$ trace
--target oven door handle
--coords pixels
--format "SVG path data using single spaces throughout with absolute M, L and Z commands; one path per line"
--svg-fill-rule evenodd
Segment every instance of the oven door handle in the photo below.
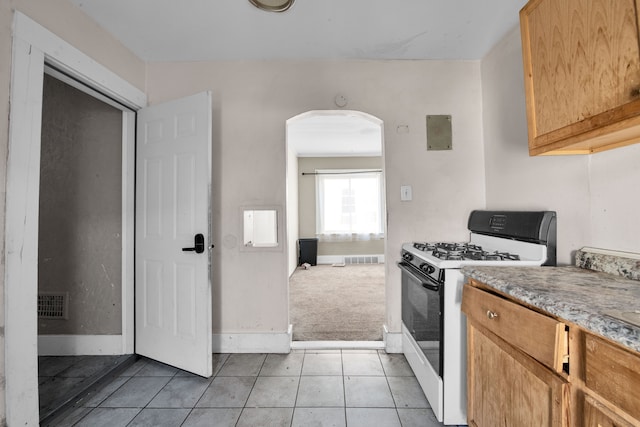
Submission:
M 440 284 L 436 281 L 430 277 L 417 272 L 414 267 L 410 264 L 404 261 L 400 261 L 396 263 L 399 268 L 421 283 L 424 288 L 434 291 L 440 291 Z

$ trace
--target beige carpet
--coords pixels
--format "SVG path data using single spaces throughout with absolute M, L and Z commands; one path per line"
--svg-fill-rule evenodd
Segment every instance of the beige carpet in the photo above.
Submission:
M 344 340 L 349 341 L 381 341 L 385 313 L 384 264 L 375 264 L 371 265 L 348 265 L 344 267 L 333 267 L 329 265 L 311 266 L 309 271 L 299 267 L 290 278 L 290 316 L 293 327 L 293 341 L 304 341 Z

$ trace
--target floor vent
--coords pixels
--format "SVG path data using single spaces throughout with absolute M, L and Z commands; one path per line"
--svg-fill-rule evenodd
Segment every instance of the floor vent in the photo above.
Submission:
M 378 256 L 346 256 L 344 259 L 345 264 L 378 264 L 379 260 Z
M 68 293 L 54 292 L 43 292 L 38 294 L 38 318 L 49 319 L 68 319 Z

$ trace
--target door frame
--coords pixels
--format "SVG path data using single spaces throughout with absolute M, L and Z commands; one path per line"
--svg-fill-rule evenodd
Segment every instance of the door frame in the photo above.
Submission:
M 10 113 L 6 188 L 4 306 L 5 312 L 4 373 L 6 382 L 5 395 L 6 421 L 8 425 L 37 425 L 39 421 L 37 366 L 37 315 L 39 186 L 43 79 L 45 63 L 49 64 L 82 83 L 101 92 L 134 111 L 148 104 L 146 95 L 128 82 L 17 10 L 14 16 L 10 95 L 11 105 Z M 135 113 L 123 111 L 123 175 L 122 286 L 122 354 L 134 353 L 133 302 L 135 138 Z
M 300 120 L 308 118 L 331 115 L 350 116 L 373 123 L 380 127 L 380 141 L 382 164 L 382 196 L 384 200 L 384 210 L 388 206 L 386 182 L 385 153 L 385 136 L 384 121 L 375 115 L 359 110 L 309 110 L 291 117 L 285 121 L 285 169 L 287 193 L 285 208 L 287 214 L 285 228 L 286 236 L 285 241 L 287 245 L 285 250 L 288 254 L 285 258 L 287 275 L 287 300 L 290 301 L 290 291 L 289 286 L 290 276 L 296 269 L 291 267 L 296 261 L 295 250 L 298 237 L 298 201 L 296 196 L 292 204 L 289 192 L 290 179 L 296 180 L 295 190 L 297 193 L 297 181 L 301 175 L 297 168 L 297 164 L 292 167 L 291 162 L 298 160 L 297 153 L 293 153 L 291 149 L 292 145 L 289 134 L 289 126 Z M 385 321 L 381 326 L 383 330 L 382 342 L 360 342 L 346 341 L 352 346 L 355 342 L 358 348 L 384 348 L 391 353 L 398 353 L 402 352 L 401 334 L 388 332 L 387 324 L 389 320 L 388 285 L 388 273 L 385 267 L 385 296 L 384 300 L 385 308 Z M 386 211 L 383 229 L 385 234 L 383 255 L 387 263 L 388 241 L 388 211 Z M 291 341 L 291 347 L 297 349 L 312 348 L 317 346 L 317 342 Z M 344 345 L 344 341 L 321 341 L 322 345 L 333 348 L 338 348 Z M 292 209 L 297 222 L 291 231 L 290 227 Z M 290 308 L 288 303 L 288 315 L 290 321 Z M 296 154 L 295 158 L 291 154 Z

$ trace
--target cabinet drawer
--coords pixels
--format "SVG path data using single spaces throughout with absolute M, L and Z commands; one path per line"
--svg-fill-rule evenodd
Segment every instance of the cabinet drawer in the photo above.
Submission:
M 463 293 L 462 310 L 472 322 L 483 327 L 548 367 L 558 372 L 562 371 L 562 364 L 564 353 L 565 329 L 563 324 L 551 318 L 466 284 Z
M 591 334 L 585 332 L 585 383 L 588 388 L 594 391 L 607 400 L 633 417 L 640 420 L 640 356 L 617 346 Z

